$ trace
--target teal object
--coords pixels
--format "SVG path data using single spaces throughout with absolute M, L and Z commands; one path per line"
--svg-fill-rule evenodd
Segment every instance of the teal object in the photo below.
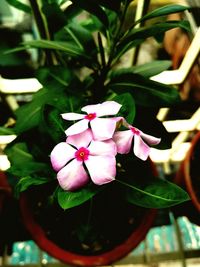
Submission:
M 178 251 L 178 246 L 176 233 L 173 225 L 163 225 L 163 226 L 151 228 L 147 235 L 145 240 L 138 245 L 131 253 L 131 255 L 142 255 L 147 252 L 152 254 L 155 253 L 161 253 Z M 42 251 L 38 247 L 34 241 L 30 240 L 29 241 L 19 242 L 14 243 L 13 248 L 13 252 L 10 259 L 10 264 L 13 265 L 19 264 L 23 265 L 24 264 L 37 263 L 42 259 L 43 264 L 59 261 Z M 190 222 L 187 217 L 181 217 L 177 219 L 177 221 L 179 226 L 184 247 L 185 250 L 194 249 L 200 249 L 200 227 Z

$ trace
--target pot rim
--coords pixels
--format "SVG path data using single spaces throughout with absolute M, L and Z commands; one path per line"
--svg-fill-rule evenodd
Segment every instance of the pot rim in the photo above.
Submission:
M 191 166 L 190 165 L 190 161 L 191 157 L 196 145 L 200 138 L 200 130 L 194 137 L 191 141 L 191 145 L 189 149 L 183 162 L 183 171 L 186 187 L 193 203 L 199 212 L 200 212 L 200 202 L 195 193 L 194 192 L 192 181 L 190 174 L 190 170 Z

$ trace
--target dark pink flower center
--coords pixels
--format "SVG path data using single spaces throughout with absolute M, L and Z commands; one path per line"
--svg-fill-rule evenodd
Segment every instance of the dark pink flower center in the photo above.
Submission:
M 96 113 L 90 113 L 86 115 L 85 118 L 86 119 L 88 119 L 90 121 L 96 118 Z
M 75 158 L 79 161 L 84 161 L 88 159 L 89 155 L 89 150 L 83 147 L 82 147 L 76 151 L 75 154 Z
M 140 131 L 137 129 L 133 127 L 130 128 L 133 134 L 136 135 L 140 135 Z

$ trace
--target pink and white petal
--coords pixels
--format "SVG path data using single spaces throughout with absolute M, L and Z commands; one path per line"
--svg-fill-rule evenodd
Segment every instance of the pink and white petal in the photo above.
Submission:
M 50 158 L 52 166 L 54 170 L 58 171 L 65 166 L 67 162 L 71 160 L 74 156 L 76 151 L 73 147 L 68 144 L 64 142 L 60 142 L 62 143 L 57 144 L 52 151 L 50 155 Z
M 145 143 L 144 142 L 140 136 L 139 135 L 135 135 L 134 138 L 134 144 L 133 151 L 136 156 L 142 160 L 146 161 L 148 157 L 150 152 L 150 147 Z
M 146 134 L 142 132 L 141 133 L 140 132 L 141 136 L 144 140 L 145 141 L 150 145 L 156 145 L 160 143 L 161 139 L 162 138 L 159 138 Z
M 73 135 L 78 134 L 85 131 L 87 128 L 88 130 L 89 125 L 88 127 L 88 120 L 83 119 L 83 120 L 77 122 L 68 128 L 65 132 L 66 135 L 69 136 Z
M 104 140 L 110 139 L 112 138 L 116 128 L 116 121 L 115 121 L 110 118 L 96 118 L 90 122 L 91 127 L 93 134 L 95 140 L 103 141 Z
M 67 137 L 66 142 L 74 146 L 78 149 L 82 147 L 88 147 L 89 144 L 93 139 L 92 131 L 89 129 L 88 129 L 83 132 L 78 134 L 72 135 Z
M 125 154 L 129 153 L 131 148 L 133 137 L 133 132 L 132 134 L 131 130 L 126 130 L 124 131 L 118 131 L 114 134 L 113 139 L 116 144 L 117 148 L 117 152 L 121 154 Z
M 72 121 L 77 120 L 83 119 L 85 116 L 84 114 L 72 113 L 63 113 L 65 114 L 61 114 L 61 115 L 63 119 Z
M 90 155 L 94 155 L 92 156 L 99 155 L 108 155 L 115 156 L 117 154 L 117 150 L 116 145 L 114 141 L 110 139 L 111 140 L 101 141 L 92 141 L 88 148 L 90 152 Z
M 98 112 L 101 108 L 101 104 L 96 104 L 92 105 L 89 105 L 85 106 L 80 110 L 83 111 L 89 114 L 92 113 L 98 113 Z
M 114 115 L 118 113 L 122 105 L 114 101 L 106 101 L 101 104 L 101 106 L 96 113 L 98 117 L 110 115 Z
M 91 156 L 91 154 L 89 158 L 85 163 L 92 181 L 96 184 L 99 185 L 105 184 L 113 181 L 114 179 L 115 181 L 116 171 L 116 160 L 114 156 Z
M 82 164 L 82 162 L 80 162 L 75 159 L 72 161 L 58 172 L 57 177 L 59 183 L 61 187 L 65 190 L 73 191 L 80 188 L 84 186 L 88 183 L 89 179 L 88 175 L 85 170 Z

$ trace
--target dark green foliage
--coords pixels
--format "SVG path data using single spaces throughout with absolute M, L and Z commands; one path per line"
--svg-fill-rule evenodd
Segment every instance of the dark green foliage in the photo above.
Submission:
M 80 205 L 97 196 L 100 190 L 104 191 L 107 186 L 97 186 L 89 182 L 84 188 L 74 192 L 63 191 L 58 185 L 56 174 L 52 168 L 50 161 L 50 154 L 55 145 L 66 140 L 65 131 L 72 123 L 62 119 L 61 114 L 69 112 L 80 112 L 82 107 L 91 104 L 113 100 L 123 105 L 117 116 L 122 116 L 131 124 L 149 134 L 161 137 L 162 141 L 158 147 L 162 149 L 169 148 L 171 144 L 164 126 L 156 118 L 156 111 L 161 107 L 169 107 L 181 102 L 179 94 L 176 88 L 153 81 L 149 78 L 172 66 L 170 61 L 154 61 L 143 65 L 126 68 L 116 68 L 123 55 L 131 49 L 140 45 L 149 37 L 161 42 L 166 31 L 178 27 L 186 31 L 190 29 L 187 21 L 163 21 L 163 17 L 173 13 L 182 12 L 188 7 L 177 5 L 170 5 L 153 10 L 137 21 L 132 23 L 126 31 L 124 26 L 128 8 L 131 1 L 121 0 L 72 0 L 71 4 L 65 8 L 56 0 L 41 1 L 41 9 L 35 10 L 30 0 L 30 7 L 23 4 L 19 1 L 6 0 L 13 6 L 26 12 L 34 11 L 35 19 L 41 19 L 37 26 L 42 38 L 24 42 L 18 47 L 6 53 L 12 53 L 17 51 L 35 48 L 41 53 L 41 63 L 34 73 L 42 87 L 33 97 L 31 101 L 20 106 L 15 112 L 16 124 L 12 129 L 0 128 L 0 135 L 17 134 L 17 138 L 7 147 L 5 151 L 11 163 L 11 167 L 7 172 L 17 180 L 16 195 L 26 190 L 36 186 L 48 183 L 53 186 L 54 198 L 63 209 L 70 209 Z M 120 188 L 120 199 L 124 201 L 147 208 L 163 208 L 172 206 L 188 200 L 188 195 L 176 185 L 156 177 L 153 173 L 144 172 L 145 167 L 137 166 L 137 161 L 132 153 L 125 155 L 117 155 L 118 173 L 113 188 Z M 148 25 L 140 28 L 135 27 L 138 23 L 149 21 Z M 150 23 L 153 18 L 158 18 L 158 23 Z
M 126 92 L 130 93 L 133 97 L 136 103 L 142 106 L 158 107 L 165 106 L 169 106 L 176 103 L 180 102 L 180 97 L 178 91 L 174 88 L 170 86 L 159 83 L 151 80 L 141 75 L 132 73 L 127 73 L 123 72 L 125 73 L 120 73 L 114 76 L 110 81 L 107 86 L 115 92 L 119 94 L 120 93 Z
M 6 0 L 8 3 L 9 4 L 14 7 L 22 11 L 29 13 L 31 13 L 31 8 L 27 5 L 21 2 L 22 1 L 14 0 Z
M 113 100 L 121 104 L 122 106 L 118 115 L 124 117 L 127 121 L 128 123 L 132 124 L 134 120 L 135 116 L 135 112 L 136 112 L 135 108 L 135 104 L 134 99 L 129 93 L 123 93 L 125 94 L 120 94 L 116 96 L 111 100 Z
M 73 192 L 65 191 L 60 188 L 56 191 L 57 196 L 59 205 L 64 209 L 69 209 L 82 204 L 90 199 L 94 196 L 100 191 L 102 190 L 102 188 L 97 186 L 91 185 L 91 184 L 77 191 Z

